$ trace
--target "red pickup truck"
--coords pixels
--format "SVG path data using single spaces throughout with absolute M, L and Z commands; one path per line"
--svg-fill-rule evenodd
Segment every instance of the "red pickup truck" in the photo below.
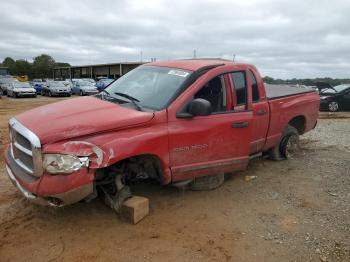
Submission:
M 299 136 L 314 128 L 317 122 L 319 103 L 319 95 L 313 90 L 298 88 L 265 86 L 255 66 L 223 60 L 195 59 L 155 62 L 140 66 L 119 79 L 97 95 L 67 100 L 30 110 L 9 120 L 10 143 L 5 151 L 6 171 L 11 180 L 27 198 L 39 203 L 55 206 L 63 206 L 82 200 L 89 200 L 100 194 L 104 195 L 108 204 L 118 211 L 122 202 L 131 195 L 129 186 L 145 179 L 153 179 L 163 185 L 172 184 L 188 184 L 193 190 L 209 190 L 217 187 L 224 182 L 224 173 L 246 169 L 249 159 L 257 155 L 267 154 L 274 160 L 289 158 L 297 149 Z

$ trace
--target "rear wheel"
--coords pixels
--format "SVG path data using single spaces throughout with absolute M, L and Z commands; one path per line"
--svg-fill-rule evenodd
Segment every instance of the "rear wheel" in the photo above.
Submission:
M 195 191 L 199 191 L 212 190 L 217 188 L 223 184 L 225 179 L 224 173 L 220 173 L 220 174 L 206 176 L 195 178 L 190 184 L 190 189 Z
M 339 110 L 339 106 L 338 102 L 334 101 L 328 103 L 328 107 L 329 111 L 334 112 L 338 111 Z
M 270 159 L 275 160 L 280 160 L 292 158 L 295 155 L 299 148 L 299 134 L 297 129 L 292 126 L 288 125 L 282 136 L 281 140 L 280 140 L 279 144 L 269 151 L 269 155 Z

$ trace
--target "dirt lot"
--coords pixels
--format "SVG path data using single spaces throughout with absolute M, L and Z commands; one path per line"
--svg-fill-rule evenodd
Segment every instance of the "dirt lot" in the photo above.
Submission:
M 139 194 L 150 198 L 151 207 L 150 216 L 134 226 L 120 221 L 117 216 L 98 199 L 89 204 L 81 203 L 61 209 L 53 209 L 36 206 L 26 201 L 3 174 L 4 162 L 0 161 L 0 261 L 280 261 L 350 261 L 350 113 L 329 114 L 323 113 L 316 129 L 302 137 L 300 153 L 292 160 L 277 162 L 262 159 L 252 161 L 247 171 L 231 175 L 221 188 L 208 192 L 197 192 L 153 185 L 146 185 L 138 189 Z M 58 100 L 53 98 L 21 99 L 17 100 L 2 98 L 0 105 L 1 151 L 7 140 L 7 122 L 10 117 L 22 111 Z M 255 180 L 245 181 L 245 175 L 258 176 Z

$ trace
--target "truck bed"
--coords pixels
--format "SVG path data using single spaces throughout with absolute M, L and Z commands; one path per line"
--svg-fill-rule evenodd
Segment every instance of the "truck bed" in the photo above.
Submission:
M 297 87 L 289 85 L 277 85 L 265 84 L 265 86 L 267 97 L 270 100 L 279 98 L 284 97 L 300 94 L 306 93 L 315 92 L 315 90 L 311 88 L 307 88 Z

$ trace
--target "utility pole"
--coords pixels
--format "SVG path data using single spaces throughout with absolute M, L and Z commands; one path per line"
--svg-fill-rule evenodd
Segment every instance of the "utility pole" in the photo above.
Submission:
M 232 60 L 234 63 L 236 55 L 237 54 L 233 54 L 233 58 Z
M 140 51 L 140 62 L 144 61 L 143 60 L 143 53 L 144 52 Z
M 197 58 L 196 49 L 194 49 L 193 52 L 193 58 L 196 59 Z

